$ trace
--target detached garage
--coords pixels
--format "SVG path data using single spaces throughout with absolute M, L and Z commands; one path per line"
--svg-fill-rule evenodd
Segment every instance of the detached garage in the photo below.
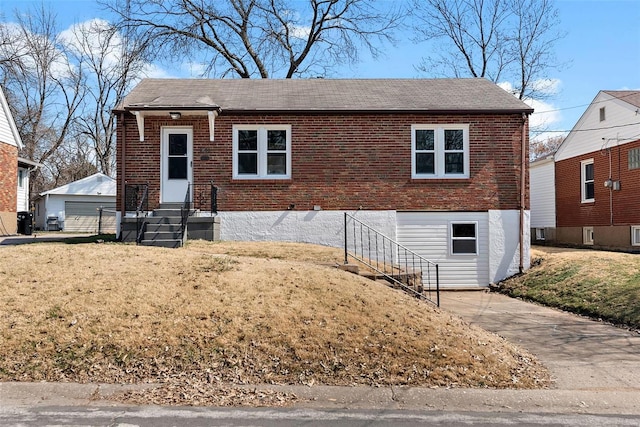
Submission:
M 116 180 L 106 175 L 97 173 L 88 177 L 42 193 L 36 203 L 35 224 L 37 229 L 50 231 L 63 230 L 67 232 L 112 233 L 116 231 L 115 211 L 116 197 Z

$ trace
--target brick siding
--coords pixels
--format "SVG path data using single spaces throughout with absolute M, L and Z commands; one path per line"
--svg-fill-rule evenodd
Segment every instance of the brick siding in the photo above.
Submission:
M 388 114 L 326 114 L 236 115 L 223 112 L 215 121 L 215 142 L 209 142 L 209 123 L 205 117 L 185 117 L 179 120 L 156 117 L 145 117 L 145 141 L 140 143 L 135 117 L 125 113 L 126 159 L 123 159 L 122 140 L 118 141 L 118 175 L 122 177 L 122 166 L 126 160 L 124 178 L 131 183 L 150 183 L 150 209 L 156 205 L 160 196 L 160 139 L 162 126 L 192 126 L 194 137 L 194 180 L 197 187 L 213 180 L 219 188 L 218 205 L 221 211 L 251 211 L 284 210 L 293 203 L 296 209 L 307 210 L 318 204 L 325 210 L 377 209 L 384 210 L 438 210 L 485 211 L 491 209 L 518 209 L 520 204 L 520 183 L 522 119 L 521 114 L 449 115 Z M 233 124 L 286 124 L 292 127 L 292 170 L 290 180 L 232 180 L 232 128 Z M 411 124 L 451 124 L 469 124 L 470 156 L 470 179 L 411 179 Z M 119 181 L 118 210 L 122 209 L 122 185 Z M 118 137 L 123 138 L 123 124 L 119 122 Z M 526 181 L 526 209 L 530 205 Z
M 18 150 L 15 146 L 0 142 L 0 212 L 16 212 L 17 206 L 17 162 Z
M 630 149 L 640 148 L 640 140 L 617 146 L 613 146 L 608 150 L 594 152 L 557 162 L 555 166 L 556 192 L 557 227 L 607 226 L 612 225 L 640 225 L 640 198 L 638 194 L 640 190 L 640 169 L 629 170 L 628 163 L 628 153 Z M 594 163 L 594 203 L 581 203 L 581 161 L 593 159 Z M 614 180 L 620 180 L 622 189 L 618 191 L 612 191 L 604 186 L 604 182 L 610 177 Z M 613 211 L 613 223 L 611 223 L 612 218 L 611 211 Z M 611 176 L 609 170 L 611 162 Z

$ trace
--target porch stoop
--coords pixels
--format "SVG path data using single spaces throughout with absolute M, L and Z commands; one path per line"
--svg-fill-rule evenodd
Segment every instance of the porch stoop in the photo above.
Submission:
M 146 226 L 140 245 L 173 248 L 178 248 L 182 246 L 181 231 L 181 203 L 171 204 L 164 203 L 160 205 L 145 218 Z M 187 222 L 185 239 L 199 239 L 211 241 L 219 240 L 219 230 L 220 218 L 209 216 L 194 216 L 194 212 L 190 212 Z M 121 226 L 123 242 L 136 242 L 136 217 L 124 217 Z
M 146 218 L 146 229 L 139 244 L 145 246 L 151 246 L 173 248 L 177 248 L 182 246 L 181 226 L 181 204 L 160 204 L 158 208 L 154 210 L 152 215 Z

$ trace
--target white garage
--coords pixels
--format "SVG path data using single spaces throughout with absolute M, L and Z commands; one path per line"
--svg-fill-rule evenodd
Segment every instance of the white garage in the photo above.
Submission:
M 116 180 L 106 175 L 98 173 L 82 179 L 42 193 L 36 203 L 35 222 L 36 229 L 52 231 L 61 230 L 68 232 L 111 233 L 116 231 L 115 209 L 116 197 Z

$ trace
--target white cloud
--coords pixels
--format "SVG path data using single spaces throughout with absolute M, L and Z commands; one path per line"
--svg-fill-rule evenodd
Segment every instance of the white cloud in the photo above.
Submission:
M 41 68 L 38 64 L 38 58 L 32 54 L 34 46 L 42 52 L 47 52 L 47 61 L 52 61 L 48 64 L 51 75 L 56 78 L 63 78 L 67 77 L 74 71 L 74 67 L 63 52 L 55 46 L 53 41 L 44 36 L 32 33 L 25 37 L 19 25 L 15 23 L 0 23 L 11 42 L 0 50 L 0 55 L 10 56 L 10 52 L 19 57 L 26 68 L 33 70 L 37 70 Z
M 155 64 L 147 63 L 141 73 L 144 78 L 177 78 L 178 76 L 172 74 L 165 69 Z
M 181 64 L 181 69 L 190 77 L 200 77 L 206 75 L 207 71 L 207 64 L 200 62 L 190 62 L 192 61 Z
M 561 112 L 558 111 L 558 107 L 549 102 L 541 100 L 529 99 L 523 99 L 525 103 L 534 109 L 534 113 L 530 117 L 530 131 L 532 140 L 539 140 L 561 135 L 566 135 L 566 132 L 547 132 L 546 129 L 552 129 L 560 124 L 563 119 Z M 562 82 L 558 79 L 542 79 L 533 83 L 533 88 L 545 95 L 552 96 L 558 94 Z M 514 86 L 509 82 L 500 82 L 499 86 L 510 93 L 514 94 Z
M 289 31 L 291 36 L 299 39 L 306 40 L 309 36 L 311 32 L 311 27 L 307 26 L 306 26 L 289 25 Z
M 112 31 L 109 22 L 101 19 L 96 18 L 73 25 L 59 34 L 59 40 L 69 49 L 77 55 L 88 55 L 100 59 L 106 68 L 116 67 L 120 60 L 123 49 L 124 51 L 123 41 L 119 34 Z

